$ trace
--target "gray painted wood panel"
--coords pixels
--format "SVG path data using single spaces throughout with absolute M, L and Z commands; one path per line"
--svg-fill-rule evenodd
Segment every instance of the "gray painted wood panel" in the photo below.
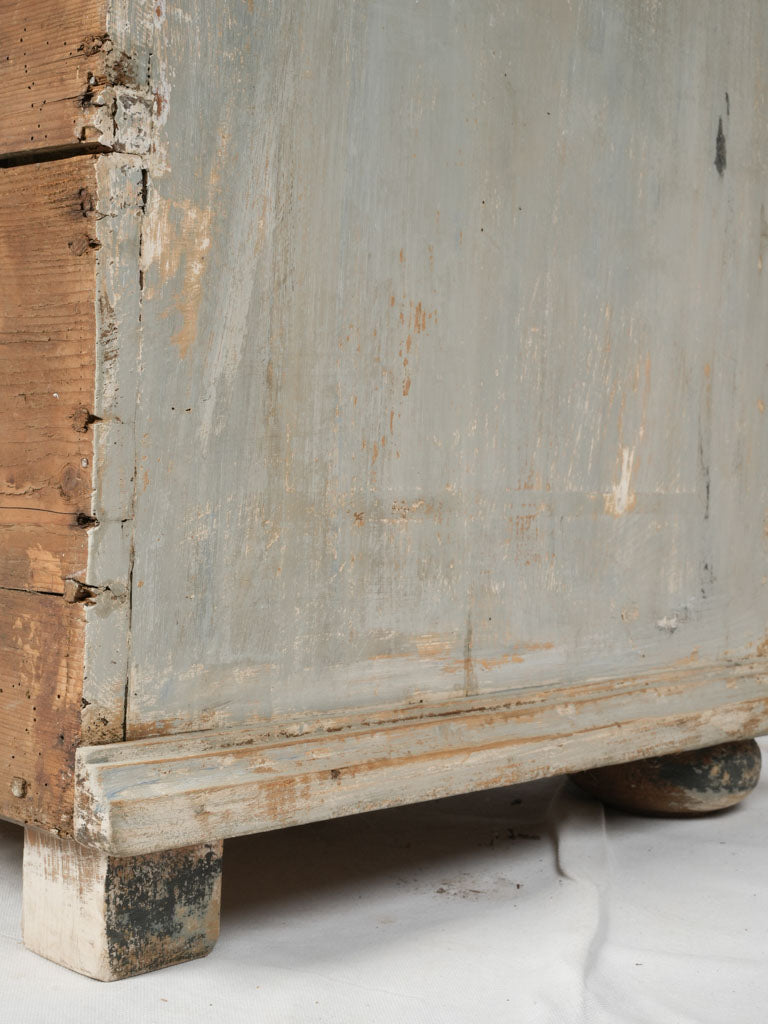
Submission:
M 207 4 L 199 0 L 166 0 L 136 9 L 136 33 L 150 49 L 154 118 L 143 247 L 142 334 L 136 417 L 136 486 L 127 736 L 230 726 L 312 712 L 387 706 L 512 690 L 761 654 L 767 615 L 766 281 L 768 135 L 764 70 L 768 57 L 768 9 L 757 0 L 732 4 L 619 0 L 311 0 Z

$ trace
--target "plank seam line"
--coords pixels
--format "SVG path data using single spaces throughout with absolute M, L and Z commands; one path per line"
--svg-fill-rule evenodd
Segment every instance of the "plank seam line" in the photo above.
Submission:
M 0 585 L 0 592 L 9 592 L 16 593 L 35 594 L 45 596 L 62 597 L 63 593 L 56 591 L 52 591 L 33 588 L 12 587 Z
M 6 168 L 62 160 L 84 155 L 94 155 L 115 152 L 112 148 L 96 142 L 91 143 L 75 143 L 32 151 L 18 151 L 0 156 L 0 168 Z

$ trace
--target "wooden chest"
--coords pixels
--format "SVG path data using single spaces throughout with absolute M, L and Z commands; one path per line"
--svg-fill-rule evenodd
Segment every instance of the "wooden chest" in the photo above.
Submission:
M 87 973 L 110 978 L 203 952 L 215 938 L 221 838 L 756 735 L 768 727 L 768 338 L 768 213 L 768 6 L 752 0 L 0 0 L 0 815 L 27 825 L 25 936 L 29 946 Z M 184 878 L 184 906 L 128 924 L 122 906 Z

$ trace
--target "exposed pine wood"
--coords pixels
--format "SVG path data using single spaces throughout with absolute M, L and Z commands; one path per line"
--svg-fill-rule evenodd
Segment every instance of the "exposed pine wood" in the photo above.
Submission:
M 76 834 L 80 840 L 114 855 L 128 855 L 286 826 L 546 776 L 759 734 L 768 728 L 768 674 L 763 666 L 740 667 L 726 664 L 592 685 L 533 692 L 493 699 L 413 710 L 412 721 L 389 724 L 352 718 L 324 724 L 324 733 L 273 741 L 239 730 L 80 748 L 77 755 Z
M 94 89 L 90 81 L 103 82 L 105 73 L 106 0 L 0 0 L 0 90 L 3 100 L 0 110 L 0 155 L 76 144 L 88 140 L 89 98 Z
M 91 505 L 93 440 L 88 420 L 93 407 L 95 325 L 94 158 L 87 157 L 0 170 L 0 815 L 66 832 L 71 828 L 74 749 L 79 741 L 84 654 L 84 608 L 66 577 L 85 578 Z
M 82 604 L 65 602 L 60 596 L 0 590 L 0 816 L 69 834 L 72 820 L 74 752 L 80 738 L 80 708 L 82 687 L 84 610 Z
M 0 508 L 40 509 L 49 512 L 79 513 L 88 510 L 92 479 L 92 441 L 87 421 L 93 407 L 95 310 L 94 156 L 6 169 L 0 172 L 0 444 Z
M 32 509 L 0 509 L 0 587 L 60 594 L 64 593 L 66 576 L 80 574 L 85 568 L 86 546 L 82 528 L 78 526 L 75 516 Z

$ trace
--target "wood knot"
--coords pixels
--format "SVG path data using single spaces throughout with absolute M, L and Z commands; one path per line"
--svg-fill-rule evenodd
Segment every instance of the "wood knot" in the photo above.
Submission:
M 58 490 L 62 497 L 66 499 L 71 499 L 81 490 L 82 486 L 81 474 L 77 468 L 71 465 L 66 465 L 60 476 Z

